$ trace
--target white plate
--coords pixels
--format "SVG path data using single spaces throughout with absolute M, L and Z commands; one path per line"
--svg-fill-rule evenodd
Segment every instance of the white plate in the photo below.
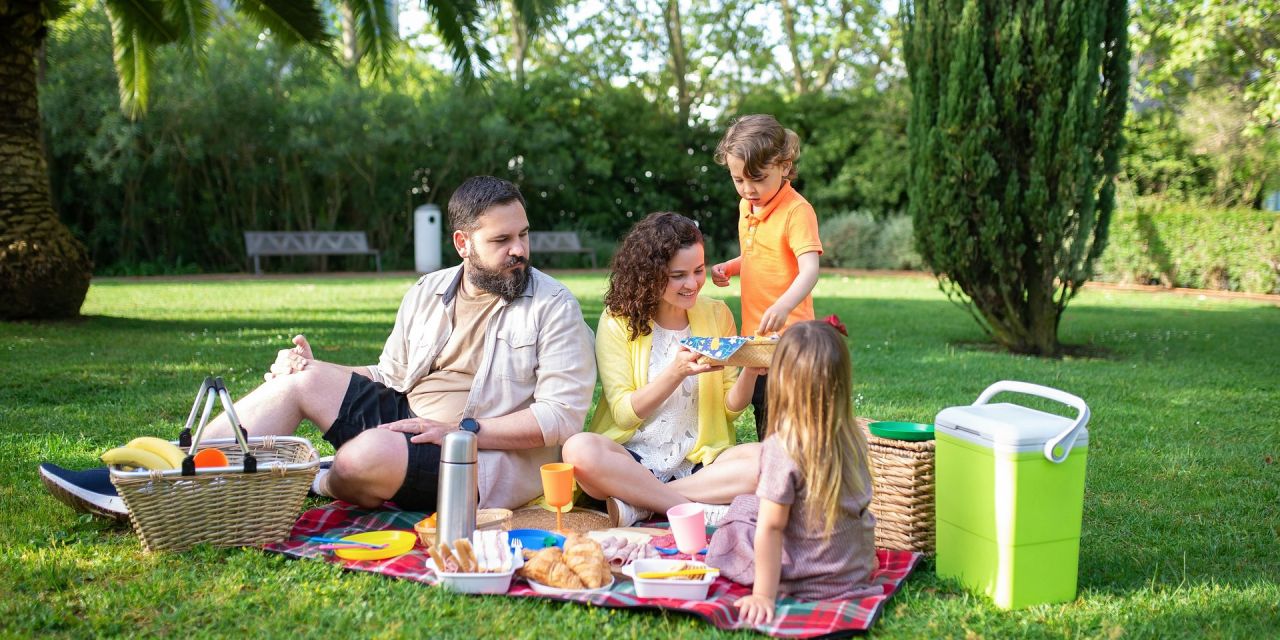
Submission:
M 606 592 L 612 587 L 615 581 L 611 574 L 609 583 L 595 589 L 576 589 L 558 588 L 545 585 L 530 579 L 525 578 L 530 587 L 537 593 L 545 595 L 576 595 Z

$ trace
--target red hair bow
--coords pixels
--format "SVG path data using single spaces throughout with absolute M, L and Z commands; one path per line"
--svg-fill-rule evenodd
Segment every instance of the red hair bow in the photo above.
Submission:
M 823 321 L 835 328 L 838 332 L 847 337 L 848 333 L 846 326 L 842 323 L 837 315 L 833 314 L 825 317 Z

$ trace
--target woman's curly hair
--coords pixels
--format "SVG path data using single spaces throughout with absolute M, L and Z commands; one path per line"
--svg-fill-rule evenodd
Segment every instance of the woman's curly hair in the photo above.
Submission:
M 630 331 L 629 339 L 634 340 L 651 332 L 650 324 L 658 309 L 662 294 L 667 285 L 668 264 L 678 251 L 693 245 L 703 243 L 703 236 L 695 223 L 687 217 L 671 212 L 656 212 L 650 214 L 638 223 L 625 235 L 612 259 L 608 288 L 604 300 L 606 309 L 616 316 L 626 319 Z

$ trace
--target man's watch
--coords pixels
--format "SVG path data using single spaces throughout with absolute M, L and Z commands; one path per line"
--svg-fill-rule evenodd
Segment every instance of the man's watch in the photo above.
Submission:
M 462 430 L 471 432 L 478 435 L 481 427 L 477 420 L 468 417 L 461 420 L 458 427 Z

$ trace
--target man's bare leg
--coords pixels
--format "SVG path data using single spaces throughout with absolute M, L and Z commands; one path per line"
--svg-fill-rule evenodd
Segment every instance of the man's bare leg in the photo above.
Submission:
M 336 452 L 331 472 L 326 476 L 324 489 L 332 497 L 367 508 L 378 508 L 385 501 L 391 499 L 403 484 L 408 466 L 408 440 L 402 432 L 373 428 L 364 431 L 341 446 Z
M 309 420 L 326 432 L 336 419 L 352 375 L 348 369 L 316 362 L 312 366 L 292 374 L 279 376 L 267 381 L 235 403 L 236 414 L 251 436 L 276 435 L 292 435 L 303 419 Z M 210 421 L 207 438 L 232 438 L 229 421 L 224 414 Z

